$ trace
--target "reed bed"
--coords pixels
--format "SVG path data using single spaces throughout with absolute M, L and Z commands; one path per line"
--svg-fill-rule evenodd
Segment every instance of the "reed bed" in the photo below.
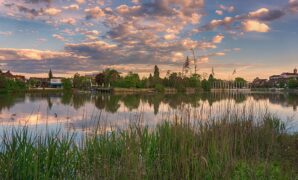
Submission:
M 152 129 L 135 122 L 130 124 L 129 129 L 103 133 L 96 133 L 86 136 L 79 142 L 75 133 L 47 133 L 40 135 L 30 132 L 27 127 L 6 131 L 2 137 L 0 155 L 0 179 L 7 179 L 139 179 L 289 179 L 298 180 L 298 134 L 290 134 L 286 132 L 284 123 L 274 116 L 267 114 L 257 121 L 250 115 L 236 111 L 231 114 L 206 121 L 200 121 L 190 122 L 187 115 L 174 116 L 166 120 Z M 186 110 L 187 113 L 192 113 Z

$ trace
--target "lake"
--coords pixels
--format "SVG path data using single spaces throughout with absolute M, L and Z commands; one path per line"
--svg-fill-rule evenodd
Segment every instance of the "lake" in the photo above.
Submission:
M 125 128 L 134 123 L 140 123 L 153 128 L 160 122 L 166 119 L 180 119 L 189 120 L 193 122 L 202 122 L 227 116 L 232 111 L 242 115 L 246 115 L 253 114 L 255 120 L 267 113 L 271 113 L 282 119 L 286 124 L 289 132 L 298 132 L 298 116 L 297 110 L 298 102 L 298 94 L 256 93 L 215 93 L 188 94 L 174 94 L 120 95 L 72 94 L 54 93 L 44 94 L 40 93 L 9 95 L 0 95 L 0 132 L 14 128 L 18 128 L 26 126 L 38 132 L 58 131 L 85 133 L 92 132 L 97 127 L 101 127 L 100 132 L 112 131 Z

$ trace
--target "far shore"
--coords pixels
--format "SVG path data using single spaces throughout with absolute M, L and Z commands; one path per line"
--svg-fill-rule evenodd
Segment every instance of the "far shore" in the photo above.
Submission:
M 166 88 L 165 87 L 164 92 L 158 92 L 156 89 L 152 88 L 106 88 L 105 94 L 106 93 L 115 94 L 140 94 L 147 93 L 151 94 L 158 93 L 173 94 L 180 93 L 174 88 Z M 236 93 L 234 92 L 245 93 L 293 93 L 298 94 L 298 89 L 282 89 L 262 88 L 257 88 L 253 89 L 211 89 L 211 92 L 231 92 Z M 37 93 L 44 92 L 48 93 L 53 92 L 63 92 L 65 91 L 61 88 L 31 88 L 27 90 L 24 92 L 33 93 Z M 192 94 L 204 92 L 202 89 L 188 88 L 186 88 L 184 92 L 181 93 Z M 78 93 L 85 92 L 92 92 L 88 90 L 85 91 L 76 89 L 72 89 L 71 92 L 80 92 Z

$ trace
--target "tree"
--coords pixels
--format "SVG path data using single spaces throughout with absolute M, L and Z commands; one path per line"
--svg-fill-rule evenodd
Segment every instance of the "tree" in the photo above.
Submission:
M 183 69 L 185 73 L 189 73 L 188 72 L 190 68 L 190 61 L 188 55 L 186 59 L 186 60 L 183 66 Z
M 155 80 L 161 79 L 160 78 L 160 74 L 159 69 L 157 65 L 155 65 L 154 70 L 154 76 L 153 76 Z
M 196 74 L 194 74 L 189 78 L 188 79 L 189 82 L 188 83 L 189 87 L 196 88 L 200 87 L 200 76 Z
M 49 79 L 52 79 L 53 78 L 53 74 L 50 68 L 49 75 Z
M 81 82 L 80 74 L 76 73 L 74 76 L 73 80 L 73 84 L 74 88 L 80 88 Z
M 26 83 L 18 80 L 13 80 L 6 78 L 2 76 L 0 76 L 0 92 L 16 92 L 25 91 L 27 88 Z
M 288 81 L 288 88 L 293 89 L 298 88 L 298 80 L 292 79 Z
M 139 88 L 141 86 L 141 82 L 138 74 L 130 72 L 128 75 L 123 78 L 117 79 L 119 80 L 115 82 L 114 85 L 118 87 L 127 88 Z
M 243 78 L 241 77 L 236 77 L 234 82 L 237 86 L 241 88 L 245 85 L 247 81 Z
M 210 91 L 211 89 L 211 87 L 210 82 L 205 79 L 202 81 L 202 87 L 204 91 Z
M 104 80 L 105 85 L 109 85 L 107 84 L 113 85 L 116 81 L 120 79 L 120 74 L 117 70 L 111 69 L 106 69 L 103 73 L 105 78 L 105 82 Z
M 63 79 L 62 82 L 63 86 L 63 90 L 68 91 L 70 91 L 72 88 L 72 83 L 70 79 Z
M 210 74 L 208 80 L 210 83 L 214 82 L 216 80 L 213 75 L 214 74 Z
M 95 80 L 98 86 L 99 84 L 100 86 L 104 84 L 105 82 L 105 75 L 102 73 L 100 73 L 96 75 Z

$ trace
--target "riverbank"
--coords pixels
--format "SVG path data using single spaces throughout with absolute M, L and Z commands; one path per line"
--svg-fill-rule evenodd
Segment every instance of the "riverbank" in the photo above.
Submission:
M 63 135 L 57 132 L 41 136 L 32 135 L 26 128 L 5 133 L 2 139 L 2 148 L 0 154 L 0 178 L 5 179 L 93 179 L 298 179 L 298 156 L 297 152 L 298 140 L 298 134 L 287 134 L 281 121 L 271 116 L 264 116 L 261 122 L 257 123 L 244 115 L 239 115 L 230 120 L 224 117 L 219 121 L 212 121 L 192 124 L 186 119 L 174 118 L 159 125 L 153 130 L 144 127 L 138 123 L 132 123 L 129 129 L 96 135 L 103 127 L 95 127 L 93 134 L 86 136 L 81 143 L 77 143 L 73 134 Z
M 44 93 L 59 92 L 63 92 L 63 89 L 61 88 L 31 88 L 27 90 L 24 92 L 31 93 Z
M 294 89 L 278 88 L 252 88 L 251 91 L 254 92 L 270 92 L 285 93 L 297 93 L 298 95 L 298 89 Z

